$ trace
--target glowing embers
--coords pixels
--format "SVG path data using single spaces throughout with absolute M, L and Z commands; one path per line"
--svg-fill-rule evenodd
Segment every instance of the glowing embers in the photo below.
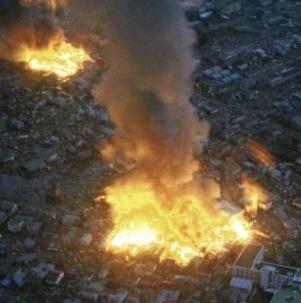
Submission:
M 21 6 L 26 7 L 34 5 L 41 4 L 45 5 L 45 7 L 47 7 L 53 10 L 55 10 L 58 4 L 58 0 L 21 0 L 20 2 Z
M 38 49 L 32 49 L 27 47 L 22 49 L 17 56 L 19 61 L 25 62 L 27 67 L 28 68 L 34 71 L 38 71 L 44 73 L 45 75 L 54 74 L 61 79 L 67 78 L 75 74 L 84 68 L 84 63 L 92 60 L 89 54 L 82 48 L 75 48 L 72 44 L 62 41 L 61 42 L 51 45 L 46 48 Z
M 272 169 L 275 167 L 275 161 L 273 157 L 265 148 L 255 141 L 251 139 L 250 138 L 247 142 L 247 147 L 250 155 L 255 162 L 267 168 Z
M 106 240 L 106 248 L 114 253 L 119 253 L 130 256 L 136 256 L 141 253 L 150 253 L 158 256 L 160 260 L 173 259 L 179 266 L 185 266 L 195 257 L 209 252 L 217 254 L 223 251 L 227 245 L 235 243 L 245 243 L 251 240 L 252 234 L 249 223 L 241 215 L 231 216 L 211 206 L 194 192 L 190 192 L 191 188 L 169 189 L 164 193 L 145 181 L 142 176 L 140 180 L 128 178 L 118 181 L 111 187 L 107 189 L 107 201 L 111 205 L 114 225 Z M 208 191 L 208 196 L 212 195 Z
M 242 184 L 241 186 L 243 190 L 244 196 L 245 205 L 245 209 L 251 216 L 256 217 L 258 209 L 267 210 L 271 208 L 272 204 L 269 194 L 265 188 L 260 185 L 257 181 L 249 177 L 245 176 L 242 179 Z

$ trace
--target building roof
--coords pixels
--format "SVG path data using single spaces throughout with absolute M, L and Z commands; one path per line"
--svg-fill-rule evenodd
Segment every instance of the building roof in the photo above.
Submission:
M 289 289 L 282 289 L 275 293 L 270 303 L 301 303 L 301 292 L 297 290 Z
M 242 302 L 246 302 L 249 295 L 249 293 L 245 290 L 240 289 L 236 288 L 232 288 L 230 291 L 229 297 L 229 302 L 233 303 Z
M 275 272 L 276 271 L 276 267 L 275 266 L 267 265 L 263 265 L 261 268 L 261 270 Z
M 249 294 L 252 290 L 253 286 L 253 281 L 251 280 L 237 277 L 233 277 L 230 282 L 230 286 L 236 288 L 244 289 L 248 290 Z
M 250 244 L 246 246 L 240 255 L 235 263 L 236 266 L 246 267 L 247 268 L 251 268 L 255 266 L 257 257 L 263 248 L 261 245 L 251 244 Z
M 171 290 L 164 289 L 160 294 L 156 302 L 159 303 L 174 303 L 178 302 L 180 295 L 180 291 L 178 290 L 173 291 Z
M 266 262 L 262 262 L 262 267 L 259 268 L 262 270 L 277 272 L 277 273 L 288 277 L 293 278 L 297 271 L 297 268 L 287 266 L 283 265 Z
M 301 284 L 301 269 L 297 269 L 293 278 L 293 282 L 299 284 Z

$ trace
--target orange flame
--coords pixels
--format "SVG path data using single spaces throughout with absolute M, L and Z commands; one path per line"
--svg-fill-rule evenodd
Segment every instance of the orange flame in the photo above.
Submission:
M 49 8 L 53 10 L 55 10 L 56 9 L 58 4 L 61 1 L 57 0 L 21 0 L 21 2 L 20 2 L 23 7 L 27 7 L 35 4 L 39 4 L 43 3 L 44 4 Z
M 126 178 L 126 182 L 118 181 L 106 191 L 107 201 L 112 207 L 114 227 L 108 236 L 105 244 L 108 250 L 118 253 L 134 256 L 140 253 L 149 252 L 158 254 L 160 260 L 173 259 L 178 265 L 185 266 L 195 257 L 203 254 L 208 251 L 218 253 L 224 250 L 227 244 L 240 242 L 245 243 L 251 239 L 251 231 L 249 223 L 240 215 L 231 216 L 217 209 L 206 206 L 200 195 L 192 191 L 192 187 L 177 189 L 171 194 L 158 193 L 152 185 L 142 178 L 138 179 L 134 178 Z M 210 191 L 210 186 L 208 186 L 208 197 L 215 195 Z M 173 199 L 169 203 L 164 199 Z
M 242 187 L 244 195 L 244 199 L 246 204 L 246 211 L 254 216 L 256 216 L 258 208 L 266 209 L 268 203 L 270 199 L 266 189 L 261 186 L 258 182 L 253 179 L 249 177 L 245 176 L 242 180 Z
M 45 75 L 54 74 L 60 79 L 68 78 L 84 68 L 84 63 L 92 60 L 88 53 L 82 48 L 77 48 L 63 40 L 57 43 L 52 44 L 45 48 L 40 49 L 34 48 L 24 47 L 20 50 L 16 56 L 18 62 L 25 62 L 27 68 L 36 71 L 44 73 Z
M 255 141 L 251 139 L 249 139 L 247 143 L 247 146 L 250 154 L 253 159 L 258 163 L 267 168 L 274 168 L 275 164 L 275 162 L 273 156 L 263 147 L 258 143 Z

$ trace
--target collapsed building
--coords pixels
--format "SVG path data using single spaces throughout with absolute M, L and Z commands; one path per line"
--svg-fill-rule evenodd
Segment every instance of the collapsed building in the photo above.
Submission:
M 81 68 L 74 78 L 54 79 L 47 73 L 31 73 L 29 68 L 1 61 L 1 114 L 0 126 L 2 151 L 0 157 L 2 167 L 0 196 L 23 206 L 18 211 L 16 205 L 1 201 L 0 214 L 1 231 L 0 254 L 1 261 L 0 280 L 0 300 L 6 302 L 19 300 L 18 296 L 31 302 L 63 299 L 68 303 L 88 300 L 114 302 L 145 302 L 146 298 L 154 301 L 225 302 L 229 295 L 222 290 L 230 286 L 233 300 L 251 300 L 254 296 L 254 286 L 275 293 L 273 301 L 288 299 L 298 301 L 299 261 L 298 244 L 300 215 L 297 189 L 299 164 L 295 131 L 300 126 L 297 108 L 299 88 L 295 65 L 299 43 L 293 26 L 274 27 L 287 18 L 278 13 L 268 14 L 262 19 L 250 14 L 253 3 L 244 4 L 240 7 L 230 0 L 224 15 L 212 13 L 209 5 L 196 16 L 209 23 L 201 26 L 208 26 L 209 42 L 200 50 L 192 64 L 200 64 L 192 103 L 195 107 L 196 120 L 206 118 L 212 126 L 210 143 L 206 137 L 207 128 L 202 139 L 204 153 L 195 153 L 201 169 L 200 179 L 211 179 L 210 193 L 214 192 L 214 203 L 224 213 L 245 218 L 246 212 L 254 225 L 254 237 L 261 245 L 249 245 L 241 251 L 240 245 L 227 245 L 217 254 L 209 250 L 193 255 L 192 262 L 183 268 L 177 266 L 168 258 L 162 261 L 152 254 L 128 255 L 106 250 L 105 237 L 113 228 L 102 191 L 117 180 L 124 180 L 136 171 L 139 156 L 147 156 L 148 148 L 135 148 L 126 145 L 126 156 L 119 151 L 115 155 L 127 169 L 118 170 L 114 163 L 105 170 L 99 155 L 98 140 L 107 143 L 116 133 L 125 138 L 124 143 L 135 142 L 132 129 L 124 135 L 120 130 L 126 123 L 114 129 L 104 108 L 93 104 L 90 87 L 100 82 L 100 76 L 89 76 L 90 71 Z M 181 140 L 174 141 L 173 123 L 167 125 L 163 123 L 164 135 L 161 147 L 167 142 L 174 142 L 170 156 L 156 162 L 148 172 L 161 172 L 160 166 L 176 158 Z M 285 139 L 284 157 L 273 161 L 259 144 L 250 144 L 244 139 L 253 137 L 262 142 L 274 153 L 282 149 L 269 146 L 269 141 Z M 138 76 L 130 83 L 142 90 L 151 87 Z M 118 98 L 113 97 L 118 91 L 108 89 L 108 93 L 117 102 L 116 107 L 125 105 L 123 94 Z M 251 190 L 262 182 L 272 196 L 265 200 L 265 191 Z M 274 262 L 265 262 L 262 245 L 266 246 Z M 142 112 L 139 108 L 134 115 L 129 111 L 124 115 L 138 120 Z M 269 10 L 270 1 L 258 1 L 259 5 Z M 236 18 L 242 18 L 249 26 L 235 24 Z M 232 282 L 221 282 L 225 276 L 229 278 L 233 272 Z M 179 201 L 181 215 L 187 204 Z M 148 52 L 137 53 L 143 62 Z M 271 33 L 262 31 L 265 23 L 270 27 Z M 103 105 L 106 101 L 100 92 L 98 101 Z M 147 109 L 144 122 L 153 117 Z M 115 236 L 114 243 L 120 244 L 124 240 Z M 74 171 L 82 177 L 69 179 Z M 278 110 L 287 113 L 285 122 Z M 271 90 L 264 86 L 275 80 Z M 45 207 L 44 215 L 34 211 Z M 173 99 L 165 91 L 162 83 L 164 97 Z M 161 103 L 157 100 L 159 109 L 152 111 L 161 113 Z M 169 83 L 172 93 L 175 79 Z M 204 184 L 204 192 L 208 194 L 208 184 Z M 162 107 L 173 107 L 167 101 Z M 161 120 L 155 125 L 161 131 Z M 180 112 L 179 121 L 186 121 Z M 145 18 L 146 11 L 142 10 L 141 18 Z M 144 127 L 132 127 L 143 132 Z M 257 40 L 259 32 L 265 37 Z M 169 66 L 171 56 L 164 62 Z M 245 172 L 253 178 L 251 183 Z M 141 121 L 129 121 L 136 125 Z M 168 216 L 162 216 L 166 224 Z M 109 179 L 101 181 L 107 174 Z M 162 120 L 169 111 L 165 110 Z M 154 100 L 151 93 L 148 100 Z M 24 210 L 24 206 L 34 208 Z M 150 80 L 159 78 L 153 75 Z M 217 189 L 220 182 L 221 192 Z

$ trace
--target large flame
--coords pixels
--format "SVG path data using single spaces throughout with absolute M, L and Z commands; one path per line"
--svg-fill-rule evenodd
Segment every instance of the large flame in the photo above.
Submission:
M 112 207 L 114 227 L 108 236 L 106 242 L 106 247 L 113 252 L 134 256 L 140 253 L 149 252 L 157 254 L 161 260 L 172 259 L 182 266 L 187 265 L 195 256 L 202 256 L 205 252 L 218 253 L 223 251 L 228 244 L 249 242 L 251 236 L 250 224 L 240 215 L 231 216 L 217 209 L 208 207 L 197 193 L 193 191 L 192 187 L 182 188 L 178 190 L 173 189 L 167 193 L 158 193 L 155 188 L 143 178 L 138 179 L 134 178 L 126 178 L 124 182 L 119 180 L 107 189 L 107 201 Z M 213 196 L 212 192 L 208 192 L 208 196 Z M 208 191 L 214 190 L 208 186 Z M 166 199 L 173 199 L 167 202 Z
M 67 78 L 75 74 L 79 71 L 83 69 L 85 62 L 92 61 L 91 57 L 83 48 L 79 47 L 80 48 L 75 47 L 71 44 L 62 39 L 63 40 L 52 44 L 45 48 L 37 48 L 23 47 L 18 53 L 16 57 L 18 61 L 25 62 L 27 67 L 32 70 L 41 72 L 47 74 L 55 74 L 58 78 L 62 79 Z
M 76 47 L 66 41 L 65 35 L 60 27 L 56 26 L 57 22 L 56 17 L 56 10 L 63 5 L 64 0 L 22 0 L 20 4 L 22 8 L 35 9 L 35 13 L 43 11 L 47 12 L 46 16 L 39 17 L 46 21 L 49 19 L 53 24 L 53 30 L 49 34 L 44 27 L 43 29 L 36 28 L 34 32 L 31 27 L 27 28 L 26 27 L 24 32 L 18 27 L 14 34 L 11 35 L 13 40 L 25 36 L 31 37 L 29 41 L 25 39 L 22 43 L 20 42 L 13 55 L 14 59 L 19 62 L 25 62 L 27 68 L 36 71 L 44 73 L 45 75 L 54 74 L 61 79 L 67 78 L 75 74 L 79 71 L 83 69 L 85 62 L 92 60 L 89 54 L 81 47 Z
M 231 216 L 219 209 L 220 188 L 216 182 L 199 174 L 199 156 L 210 129 L 206 122 L 200 122 L 192 105 L 188 100 L 192 89 L 191 76 L 194 69 L 194 60 L 191 56 L 194 42 L 194 36 L 177 1 L 147 1 L 133 0 L 129 6 L 127 1 L 104 1 L 103 9 L 104 31 L 110 42 L 108 46 L 108 58 L 110 62 L 110 68 L 104 76 L 101 85 L 93 91 L 98 103 L 106 106 L 115 125 L 115 135 L 104 149 L 103 158 L 111 162 L 125 162 L 129 170 L 121 175 L 112 185 L 105 190 L 107 201 L 111 207 L 113 227 L 105 242 L 107 249 L 126 256 L 144 253 L 157 256 L 162 260 L 171 259 L 180 265 L 187 265 L 194 257 L 203 255 L 208 251 L 214 253 L 222 252 L 230 243 L 250 241 L 251 235 L 250 228 L 242 215 Z M 146 9 L 147 15 L 141 14 Z

